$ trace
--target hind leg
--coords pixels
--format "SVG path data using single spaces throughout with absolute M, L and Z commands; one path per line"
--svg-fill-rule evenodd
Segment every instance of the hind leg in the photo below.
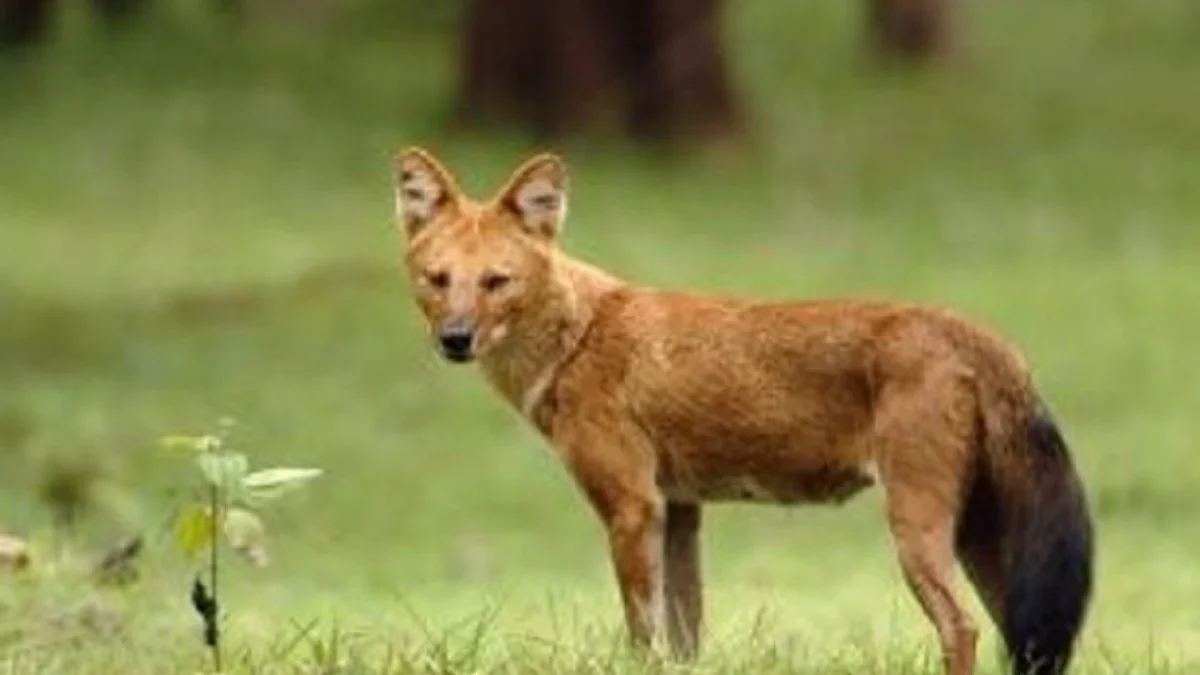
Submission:
M 937 628 L 946 675 L 973 675 L 978 630 L 954 588 L 954 548 L 957 519 L 962 507 L 965 476 L 972 458 L 975 415 L 973 394 L 968 381 L 953 372 L 927 374 L 922 381 L 883 391 L 879 401 L 873 438 L 885 493 L 888 523 L 904 578 L 928 619 Z
M 973 675 L 978 630 L 954 589 L 953 514 L 930 511 L 919 498 L 911 499 L 907 496 L 889 495 L 889 523 L 904 578 L 928 618 L 936 628 L 941 646 L 945 672 L 949 675 Z

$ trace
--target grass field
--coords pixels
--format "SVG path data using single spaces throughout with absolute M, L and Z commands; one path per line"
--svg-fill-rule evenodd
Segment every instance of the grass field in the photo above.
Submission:
M 188 673 L 208 667 L 187 599 L 189 577 L 164 524 L 192 467 L 154 447 L 159 435 L 202 432 L 229 414 L 254 462 L 323 467 L 327 475 L 271 512 L 273 565 L 230 568 L 227 602 L 229 673 L 659 672 L 623 653 L 617 600 L 599 527 L 550 452 L 469 370 L 444 366 L 429 349 L 396 267 L 387 156 L 400 144 L 425 143 L 443 155 L 476 194 L 491 190 L 532 146 L 518 138 L 445 138 L 436 126 L 452 93 L 452 53 L 439 21 L 411 28 L 406 12 L 362 15 L 312 42 L 266 30 L 231 36 L 178 6 L 144 31 L 107 41 L 70 13 L 60 41 L 33 62 L 0 68 L 0 527 L 41 532 L 48 519 L 35 497 L 38 473 L 55 457 L 95 459 L 126 500 L 126 525 L 147 531 L 146 576 L 130 590 L 95 595 L 65 581 L 0 582 L 0 641 L 7 673 Z M 971 61 L 957 70 L 923 77 L 873 77 L 858 67 L 853 2 L 737 3 L 729 18 L 739 77 L 755 116 L 757 139 L 745 153 L 670 160 L 597 139 L 560 146 L 573 171 L 572 211 L 564 242 L 574 253 L 642 282 L 776 298 L 866 294 L 949 304 L 984 320 L 1023 345 L 1073 447 L 1098 518 L 1098 592 L 1075 672 L 1179 674 L 1200 667 L 1200 455 L 1200 351 L 1200 16 L 1190 0 L 974 2 Z M 899 578 L 873 491 L 842 509 L 709 508 L 705 540 L 709 646 L 695 673 L 937 673 L 934 637 Z M 82 532 L 79 547 L 97 546 L 124 525 L 101 513 Z M 986 673 L 1002 672 L 994 634 L 987 625 L 980 652 Z

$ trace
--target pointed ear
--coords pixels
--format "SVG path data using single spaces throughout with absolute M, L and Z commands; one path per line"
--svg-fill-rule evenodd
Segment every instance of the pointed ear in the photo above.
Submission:
M 452 174 L 430 153 L 420 148 L 410 147 L 397 154 L 393 161 L 396 217 L 410 238 L 414 236 L 448 209 L 456 207 L 461 196 L 461 192 Z
M 566 217 L 568 177 L 564 162 L 556 155 L 544 153 L 530 158 L 514 171 L 507 184 L 500 192 L 499 203 L 516 215 L 527 232 L 551 240 L 561 231 Z

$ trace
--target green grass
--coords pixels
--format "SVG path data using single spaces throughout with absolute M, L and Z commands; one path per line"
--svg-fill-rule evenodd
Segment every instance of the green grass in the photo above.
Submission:
M 255 461 L 322 466 L 329 473 L 273 514 L 273 566 L 238 569 L 227 578 L 231 672 L 659 672 L 620 650 L 620 614 L 599 527 L 549 451 L 469 370 L 446 367 L 429 350 L 396 265 L 387 159 L 394 147 L 417 142 L 437 149 L 477 194 L 492 189 L 533 145 L 519 138 L 446 138 L 437 125 L 452 92 L 451 46 L 433 25 L 405 31 L 407 16 L 363 13 L 312 43 L 265 29 L 235 37 L 200 19 L 164 11 L 151 30 L 108 42 L 72 13 L 61 41 L 34 62 L 0 69 L 0 525 L 23 532 L 45 528 L 35 482 L 48 458 L 93 457 L 130 502 L 129 517 L 150 535 L 145 578 L 131 590 L 97 596 L 54 578 L 31 585 L 0 580 L 0 645 L 14 674 L 201 672 L 206 664 L 187 599 L 189 578 L 163 527 L 186 467 L 152 447 L 160 434 L 201 431 L 232 414 Z M 869 294 L 950 304 L 987 321 L 1022 345 L 1070 438 L 1099 519 L 1098 595 L 1080 654 L 1081 673 L 1187 673 L 1200 664 L 1199 497 L 1195 494 L 1200 370 L 1200 230 L 1200 53 L 1195 10 L 1187 0 L 970 3 L 972 57 L 962 69 L 921 77 L 871 76 L 857 66 L 855 4 L 816 0 L 731 6 L 730 31 L 740 82 L 757 124 L 755 145 L 743 154 L 669 161 L 600 138 L 560 146 L 573 171 L 572 211 L 564 244 L 577 254 L 639 281 L 777 298 Z M 843 509 L 711 508 L 705 538 L 710 649 L 695 670 L 702 673 L 936 673 L 934 638 L 900 580 L 879 514 L 881 496 L 872 492 Z M 990 625 L 979 652 L 987 673 L 1001 672 Z M 118 525 L 98 515 L 84 542 L 102 542 Z

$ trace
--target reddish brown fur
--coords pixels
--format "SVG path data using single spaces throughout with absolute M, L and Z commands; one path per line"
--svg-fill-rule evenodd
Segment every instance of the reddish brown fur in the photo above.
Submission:
M 702 609 L 698 536 L 702 502 L 749 500 L 784 503 L 841 503 L 878 480 L 887 492 L 887 516 L 905 578 L 937 630 L 949 675 L 973 674 L 976 629 L 953 588 L 956 530 L 973 476 L 986 465 L 1010 491 L 1026 490 L 1023 442 L 982 442 L 983 438 L 1012 439 L 1038 404 L 1025 363 L 1002 339 L 960 316 L 939 308 L 865 301 L 759 302 L 668 292 L 630 285 L 562 253 L 554 243 L 565 216 L 566 170 L 556 157 L 541 154 L 522 165 L 492 200 L 478 204 L 461 193 L 448 171 L 423 150 L 411 149 L 398 156 L 398 215 L 406 234 L 405 262 L 420 306 L 435 334 L 455 320 L 474 327 L 471 353 L 494 388 L 546 436 L 605 525 L 631 637 L 640 646 L 665 633 L 676 653 L 690 657 L 698 648 Z M 992 569 L 1000 560 L 977 546 L 966 553 L 970 572 L 994 615 L 1003 612 L 1004 580 Z M 485 280 L 499 275 L 506 281 L 492 289 Z

